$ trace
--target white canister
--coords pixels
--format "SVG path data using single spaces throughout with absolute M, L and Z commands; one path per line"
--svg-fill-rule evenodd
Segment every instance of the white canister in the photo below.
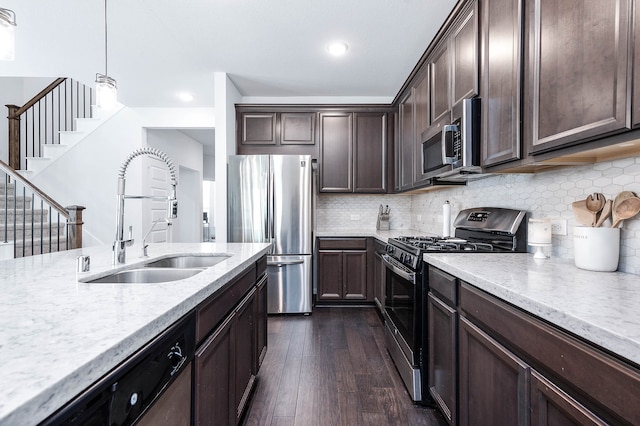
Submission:
M 575 264 L 578 268 L 592 271 L 609 272 L 616 271 L 618 267 L 620 246 L 620 228 L 590 227 L 574 227 L 574 254 Z

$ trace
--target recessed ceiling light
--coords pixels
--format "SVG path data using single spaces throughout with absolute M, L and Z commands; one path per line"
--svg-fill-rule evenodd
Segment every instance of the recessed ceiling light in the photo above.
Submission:
M 334 41 L 329 44 L 328 43 L 327 50 L 331 55 L 336 56 L 340 56 L 346 53 L 348 49 L 348 47 L 347 43 L 340 41 Z
M 194 98 L 195 97 L 191 94 L 186 92 L 182 92 L 178 94 L 179 99 L 183 101 L 184 102 L 189 102 L 193 100 Z

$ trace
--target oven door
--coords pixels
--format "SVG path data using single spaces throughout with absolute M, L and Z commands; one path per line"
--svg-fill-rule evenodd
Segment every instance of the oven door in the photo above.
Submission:
M 385 253 L 382 257 L 385 268 L 385 307 L 384 311 L 385 323 L 385 345 L 413 401 L 422 401 L 422 388 L 419 362 L 421 342 L 420 338 L 421 328 L 421 274 L 411 270 Z
M 420 306 L 421 301 L 420 282 L 419 274 L 387 255 L 382 256 L 385 267 L 385 315 L 400 335 L 397 341 L 408 361 L 414 366 L 418 366 L 418 353 L 421 311 Z

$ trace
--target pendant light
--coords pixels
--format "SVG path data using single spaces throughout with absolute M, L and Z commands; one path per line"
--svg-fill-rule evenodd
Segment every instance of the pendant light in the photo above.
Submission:
M 105 74 L 96 73 L 96 102 L 97 106 L 105 110 L 110 110 L 115 107 L 117 100 L 117 87 L 115 79 L 108 76 L 108 69 L 107 40 L 108 42 L 107 34 L 107 0 L 104 0 L 104 15 L 105 51 Z
M 13 61 L 15 58 L 15 36 L 14 32 L 16 24 L 15 13 L 11 10 L 3 8 L 0 8 L 0 60 L 9 61 Z

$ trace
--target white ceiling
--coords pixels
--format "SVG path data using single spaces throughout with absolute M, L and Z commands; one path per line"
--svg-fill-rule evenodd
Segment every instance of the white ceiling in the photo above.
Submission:
M 321 98 L 333 102 L 391 102 L 455 4 L 455 0 L 114 0 L 108 0 L 108 74 L 117 80 L 119 101 L 130 107 L 214 107 L 214 71 L 226 72 L 248 102 L 271 101 L 277 97 L 294 97 L 302 101 Z M 0 0 L 0 6 L 14 10 L 17 16 L 16 61 L 0 63 L 0 76 L 58 77 L 66 75 L 92 85 L 97 72 L 104 73 L 104 0 Z M 326 54 L 325 44 L 332 39 L 343 39 L 350 47 L 346 56 L 332 59 Z M 190 91 L 196 98 L 188 105 L 177 99 L 177 92 Z

